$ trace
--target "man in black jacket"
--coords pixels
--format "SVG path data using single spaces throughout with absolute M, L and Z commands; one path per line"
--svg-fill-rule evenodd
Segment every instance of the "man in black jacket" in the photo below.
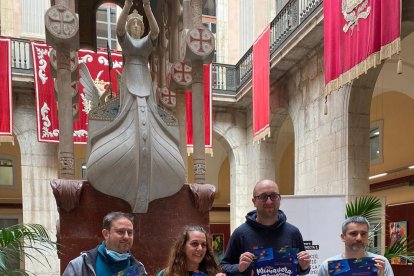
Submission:
M 279 209 L 281 199 L 278 186 L 274 181 L 268 180 L 262 180 L 257 183 L 253 191 L 253 196 L 252 201 L 257 210 L 249 212 L 246 216 L 246 222 L 239 226 L 233 233 L 230 239 L 225 255 L 220 264 L 225 275 L 251 275 L 251 265 L 254 259 L 257 258 L 253 252 L 258 249 L 272 248 L 278 250 L 285 248 L 294 248 L 298 249 L 297 257 L 298 261 L 297 274 L 302 275 L 308 274 L 310 270 L 310 265 L 311 257 L 305 250 L 302 236 L 298 228 L 290 224 L 286 220 L 286 215 Z

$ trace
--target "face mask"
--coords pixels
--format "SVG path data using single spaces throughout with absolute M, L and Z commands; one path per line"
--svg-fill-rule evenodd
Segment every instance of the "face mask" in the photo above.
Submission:
M 106 250 L 107 255 L 111 257 L 114 261 L 123 261 L 128 259 L 131 255 L 130 253 L 119 253 L 115 251 L 110 250 Z

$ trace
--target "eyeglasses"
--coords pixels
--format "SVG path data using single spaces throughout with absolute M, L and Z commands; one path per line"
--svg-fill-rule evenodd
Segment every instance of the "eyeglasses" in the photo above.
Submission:
M 266 202 L 269 197 L 271 201 L 276 201 L 281 199 L 281 198 L 280 194 L 274 192 L 269 194 L 263 193 L 259 195 L 253 197 L 263 202 Z
M 120 229 L 115 228 L 113 229 L 115 233 L 121 236 L 124 236 L 125 234 L 126 232 L 129 237 L 133 236 L 133 230 L 129 229 L 124 229 L 122 228 Z
M 205 242 L 199 243 L 201 242 L 196 241 L 192 241 L 189 243 L 191 247 L 196 248 L 197 248 L 201 245 L 202 248 L 205 249 L 207 245 Z

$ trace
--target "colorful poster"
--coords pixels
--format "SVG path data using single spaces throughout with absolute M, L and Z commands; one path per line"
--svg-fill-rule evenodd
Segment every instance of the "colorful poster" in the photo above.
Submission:
M 358 276 L 362 275 L 367 276 L 377 276 L 377 269 L 375 266 L 375 262 L 372 258 L 366 257 L 368 258 L 354 259 L 345 259 L 330 261 L 328 263 L 328 271 L 330 276 L 338 275 L 343 276 Z
M 213 233 L 212 236 L 212 246 L 214 255 L 217 263 L 220 263 L 224 256 L 224 234 L 222 233 Z
M 126 269 L 119 272 L 113 275 L 116 276 L 140 276 L 138 264 L 131 266 Z
M 257 257 L 252 264 L 253 275 L 258 276 L 296 276 L 297 274 L 298 261 L 297 258 L 298 249 L 294 248 L 285 248 L 278 250 L 271 248 L 265 248 L 261 249 L 255 250 L 252 253 Z
M 390 225 L 390 232 L 389 230 L 390 236 L 390 248 L 394 243 L 399 240 L 403 240 L 403 243 L 405 247 L 406 250 L 407 246 L 407 221 L 401 221 L 397 222 L 391 222 Z M 407 260 L 398 256 L 391 258 L 391 264 L 407 265 Z

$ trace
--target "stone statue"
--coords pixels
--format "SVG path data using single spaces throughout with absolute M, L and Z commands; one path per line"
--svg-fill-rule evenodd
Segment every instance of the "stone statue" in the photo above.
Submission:
M 178 147 L 178 128 L 166 125 L 158 114 L 151 76 L 148 66 L 148 58 L 154 48 L 159 32 L 159 28 L 150 6 L 149 0 L 143 0 L 143 8 L 148 19 L 150 32 L 143 38 L 144 26 L 142 17 L 135 9 L 129 16 L 128 14 L 132 6 L 132 0 L 126 0 L 117 24 L 117 36 L 123 52 L 124 60 L 124 66 L 121 81 L 121 95 L 120 110 L 116 118 L 100 129 L 89 133 L 90 153 L 87 163 L 87 178 L 94 188 L 103 193 L 123 199 L 130 204 L 134 213 L 145 213 L 148 209 L 148 205 L 152 200 L 169 196 L 180 190 L 185 180 L 185 174 L 184 163 Z

